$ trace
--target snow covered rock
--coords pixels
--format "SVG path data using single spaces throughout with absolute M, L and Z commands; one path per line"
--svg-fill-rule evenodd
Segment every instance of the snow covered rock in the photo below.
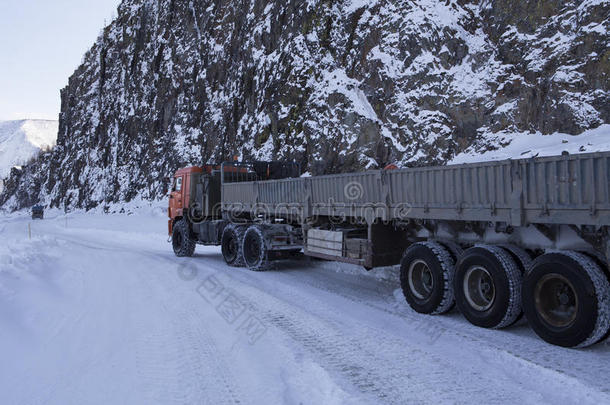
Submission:
M 0 121 L 0 193 L 3 192 L 5 179 L 11 174 L 11 169 L 16 168 L 15 173 L 20 172 L 25 164 L 34 159 L 43 151 L 50 151 L 55 144 L 58 131 L 58 122 L 50 120 L 20 120 L 16 121 Z
M 25 164 L 42 150 L 50 150 L 55 144 L 57 138 L 58 126 L 58 121 L 38 120 L 21 120 L 17 121 L 0 121 L 0 179 L 7 177 L 14 166 L 20 166 Z
M 166 192 L 169 174 L 182 165 L 221 161 L 237 154 L 246 159 L 296 159 L 309 173 L 318 174 L 382 167 L 388 163 L 411 164 L 443 164 L 461 155 L 476 155 L 506 147 L 516 135 L 532 133 L 538 137 L 555 133 L 575 135 L 610 124 L 610 1 L 606 0 L 335 0 L 189 0 L 123 0 L 116 20 L 105 28 L 63 91 L 58 144 L 54 152 L 20 174 L 22 180 L 13 179 L 13 188 L 0 196 L 0 203 L 12 209 L 22 207 L 25 200 L 43 199 L 52 206 L 93 208 L 103 202 L 129 201 L 135 198 L 158 198 Z M 38 191 L 28 190 L 27 181 L 42 185 Z

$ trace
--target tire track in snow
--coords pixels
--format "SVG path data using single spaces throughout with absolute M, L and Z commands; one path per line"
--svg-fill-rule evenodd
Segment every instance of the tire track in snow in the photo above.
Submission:
M 156 373 L 165 376 L 168 365 L 172 365 L 172 373 L 178 379 L 171 396 L 172 402 L 182 403 L 237 404 L 242 403 L 241 394 L 235 384 L 236 379 L 230 372 L 223 359 L 218 356 L 220 352 L 207 332 L 198 307 L 190 302 L 179 299 L 173 294 L 181 293 L 177 281 L 166 278 L 162 280 L 159 273 L 153 271 L 149 272 L 139 272 L 140 279 L 148 293 L 148 302 L 160 301 L 156 305 L 163 310 L 163 319 L 168 324 L 158 325 L 157 331 L 160 335 L 151 340 L 158 346 L 150 350 L 146 348 L 152 342 L 143 342 L 144 346 L 137 344 L 141 349 L 139 369 L 142 379 L 148 380 L 151 373 L 154 381 Z M 166 353 L 166 360 L 158 362 L 151 361 L 160 353 Z M 153 254 L 148 256 L 150 260 L 158 263 L 159 257 Z M 165 274 L 164 275 L 172 277 L 175 273 Z
M 129 263 L 146 261 L 150 263 L 151 272 L 145 270 L 147 266 L 126 269 L 137 275 L 140 287 L 136 290 L 147 292 L 137 300 L 133 298 L 130 307 L 136 307 L 144 302 L 157 304 L 150 306 L 149 311 L 156 316 L 147 322 L 137 317 L 133 321 L 135 331 L 147 331 L 143 336 L 132 337 L 131 343 L 135 350 L 136 371 L 140 382 L 140 392 L 146 393 L 149 401 L 168 403 L 241 404 L 241 395 L 234 384 L 235 378 L 228 373 L 229 368 L 219 356 L 219 352 L 207 333 L 199 315 L 197 307 L 176 305 L 176 294 L 179 288 L 168 288 L 168 283 L 175 283 L 178 278 L 172 271 L 170 278 L 161 279 L 155 269 L 160 261 L 168 263 L 167 270 L 177 265 L 173 255 L 160 253 L 154 250 L 134 249 L 119 242 L 99 241 L 92 238 L 82 239 L 62 232 L 60 238 L 74 245 L 97 251 L 112 252 L 116 255 L 121 255 L 124 263 Z M 168 384 L 168 374 L 172 376 L 172 384 Z M 159 312 L 163 314 L 160 318 L 165 322 L 158 322 Z M 124 256 L 133 256 L 133 261 Z
M 255 274 L 228 268 L 219 257 L 201 260 L 241 285 L 239 291 L 250 297 L 250 301 L 256 303 L 267 322 L 317 361 L 357 389 L 381 401 L 388 402 L 402 401 L 406 398 L 416 401 L 418 397 L 411 392 L 418 388 L 429 395 L 421 400 L 428 402 L 433 398 L 449 401 L 458 392 L 492 402 L 496 398 L 469 385 L 468 379 L 477 378 L 496 388 L 499 381 L 506 379 L 517 387 L 526 380 L 541 381 L 536 374 L 544 374 L 547 381 L 557 380 L 550 386 L 557 387 L 563 385 L 582 390 L 581 382 L 557 369 L 571 360 L 555 363 L 552 359 L 560 350 L 556 348 L 546 348 L 529 337 L 513 336 L 508 345 L 503 347 L 505 333 L 494 331 L 493 337 L 486 331 L 475 330 L 463 321 L 450 317 L 445 318 L 416 316 L 425 322 L 449 330 L 443 339 L 451 340 L 464 351 L 474 354 L 464 360 L 489 363 L 488 375 L 480 371 L 456 368 L 453 364 L 465 358 L 420 344 L 404 349 L 404 345 L 414 343 L 402 341 L 398 335 L 402 329 L 379 330 L 366 319 L 348 323 L 333 313 L 332 302 L 321 300 L 319 292 L 312 298 L 307 286 L 347 300 L 352 306 L 378 312 L 377 316 L 393 316 L 398 323 L 411 320 L 405 314 L 409 309 L 399 304 L 391 295 L 382 297 L 370 286 L 361 289 L 358 285 L 376 280 L 358 280 L 352 285 L 335 280 L 330 270 L 328 275 L 301 271 L 303 267 L 281 274 Z M 87 248 L 99 248 L 122 252 L 175 264 L 171 254 L 166 255 L 147 249 L 115 247 L 102 247 L 98 244 Z M 431 393 L 429 383 L 417 379 L 421 370 L 413 367 L 413 363 L 427 364 L 426 375 L 451 387 L 451 393 Z M 189 332 L 192 336 L 184 337 L 181 344 L 188 344 L 205 334 L 205 327 L 190 326 Z M 537 395 L 536 389 L 546 388 L 533 383 L 525 388 L 531 391 L 530 400 Z M 465 374 L 468 378 L 453 377 L 447 374 L 447 370 Z M 282 282 L 286 287 L 296 289 L 299 294 L 290 294 L 282 290 Z M 607 400 L 607 396 L 599 396 L 595 391 L 589 399 Z M 188 323 L 189 316 L 185 314 L 179 324 Z M 180 309 L 173 307 L 167 314 L 173 314 Z M 164 280 L 156 279 L 155 285 L 162 285 Z M 567 353 L 567 359 L 581 356 Z M 164 300 L 171 302 L 172 297 L 170 293 Z M 575 363 L 579 368 L 583 362 L 576 359 Z M 383 362 L 388 365 L 385 369 L 378 365 Z M 197 349 L 203 354 L 208 346 L 202 348 Z M 149 281 L 149 275 L 144 272 L 145 280 Z M 556 364 L 550 368 L 541 364 Z M 400 387 L 407 383 L 411 388 Z M 444 367 L 434 367 L 435 362 Z M 543 354 L 536 356 L 538 349 Z M 499 343 L 494 342 L 499 335 Z M 192 365 L 188 369 L 198 369 Z
M 318 309 L 320 303 L 301 295 L 290 301 L 268 292 L 258 285 L 231 286 L 253 303 L 265 321 L 286 336 L 298 350 L 303 350 L 319 364 L 355 390 L 368 396 L 372 402 L 401 403 L 407 400 L 411 402 L 451 401 L 455 396 L 455 391 L 463 389 L 474 398 L 489 400 L 496 398 L 497 392 L 492 398 L 486 390 L 474 388 L 443 358 L 425 350 L 426 343 L 415 344 L 388 336 L 381 331 L 376 331 L 363 324 L 355 326 L 342 324 L 340 320 L 332 319 L 331 312 L 326 309 L 328 316 L 321 316 L 317 311 L 305 310 L 301 308 Z M 476 376 L 482 381 L 488 380 L 492 384 L 493 379 L 481 374 Z M 443 386 L 451 388 L 436 387 L 434 381 L 443 381 Z M 428 369 L 422 370 L 420 365 L 426 365 Z M 472 372 L 466 379 L 472 378 Z M 296 307 L 293 302 L 299 303 Z
M 357 288 L 357 283 L 345 289 L 345 281 L 336 278 L 346 277 L 346 273 L 338 273 L 331 270 L 327 273 L 307 272 L 299 273 L 298 283 L 307 285 L 335 296 L 340 296 L 357 305 L 363 305 L 375 310 L 400 318 L 396 321 L 415 322 L 419 326 L 424 325 L 423 329 L 431 329 L 441 330 L 444 338 L 448 340 L 464 341 L 470 344 L 480 345 L 487 350 L 495 351 L 518 369 L 523 370 L 524 364 L 529 364 L 534 375 L 544 370 L 547 374 L 555 374 L 555 379 L 563 381 L 566 386 L 580 386 L 608 394 L 610 389 L 604 376 L 608 374 L 602 370 L 591 370 L 588 366 L 575 368 L 575 364 L 586 364 L 582 358 L 604 354 L 610 359 L 610 351 L 601 345 L 583 350 L 575 351 L 551 346 L 541 341 L 528 329 L 530 337 L 516 336 L 511 330 L 529 328 L 524 321 L 504 331 L 493 331 L 477 328 L 467 323 L 464 319 L 448 316 L 428 316 L 415 313 L 405 302 L 401 291 L 397 290 L 392 294 L 391 290 L 400 288 L 398 284 L 393 289 L 387 281 L 381 281 L 363 276 L 349 274 L 356 280 L 360 279 L 364 282 L 381 284 L 382 288 Z M 587 376 L 589 382 L 581 382 L 583 374 Z M 487 361 L 488 354 L 482 357 Z M 426 328 L 426 324 L 431 326 Z
M 375 329 L 366 322 L 356 326 L 347 324 L 328 307 L 321 307 L 325 302 L 309 296 L 306 289 L 289 285 L 278 289 L 277 279 L 270 282 L 271 272 L 264 277 L 256 273 L 238 273 L 233 269 L 227 274 L 232 280 L 246 283 L 248 287 L 238 289 L 242 293 L 250 288 L 249 299 L 258 303 L 258 311 L 265 312 L 265 320 L 275 326 L 315 356 L 318 362 L 342 375 L 361 391 L 374 395 L 380 400 L 391 402 L 400 402 L 406 399 L 417 401 L 412 389 L 400 389 L 405 383 L 405 372 L 412 377 L 407 384 L 411 386 L 419 386 L 428 394 L 421 397 L 421 401 L 428 402 L 437 394 L 439 401 L 451 401 L 456 392 L 463 391 L 464 395 L 488 402 L 494 402 L 501 398 L 507 401 L 515 400 L 515 392 L 520 392 L 524 401 L 537 397 L 541 401 L 550 399 L 565 400 L 564 394 L 573 400 L 580 398 L 578 393 L 591 388 L 574 378 L 515 356 L 503 349 L 486 344 L 485 340 L 452 330 L 443 338 L 452 343 L 436 346 L 425 342 L 413 342 L 412 331 L 406 332 L 410 340 L 401 339 L 397 331 Z M 405 321 L 404 315 L 399 317 L 390 310 L 370 306 L 368 301 L 350 298 L 351 305 L 367 307 L 391 315 L 395 322 Z M 422 374 L 435 376 L 432 380 L 440 381 L 451 387 L 451 392 L 443 393 L 441 388 L 428 386 L 426 381 L 418 381 Z M 590 396 L 591 402 L 608 401 L 608 396 L 594 389 Z M 516 366 L 520 373 L 506 373 L 504 369 L 511 367 L 507 361 Z M 426 364 L 428 369 L 422 370 L 410 367 L 417 363 Z M 370 366 L 380 363 L 379 357 L 383 358 L 384 370 Z M 495 387 L 495 393 L 478 387 L 482 385 Z M 263 305 L 262 297 L 268 298 L 274 304 Z M 346 339 L 342 333 L 347 329 L 352 338 Z M 512 383 L 499 386 L 498 381 L 507 381 Z M 332 283 L 329 292 L 335 296 Z M 424 319 L 433 321 L 437 318 L 424 317 Z M 452 347 L 463 347 L 458 352 Z M 480 367 L 467 367 L 471 363 Z M 358 348 L 346 351 L 345 347 Z M 473 380 L 479 381 L 476 385 L 471 384 Z M 443 365 L 439 369 L 434 364 Z M 219 272 L 223 268 L 217 265 Z M 570 387 L 575 389 L 571 394 Z

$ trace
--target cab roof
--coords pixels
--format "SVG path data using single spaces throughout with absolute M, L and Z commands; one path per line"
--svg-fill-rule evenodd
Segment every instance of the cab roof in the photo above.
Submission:
M 177 170 L 174 176 L 175 177 L 192 173 L 201 173 L 203 172 L 203 168 L 195 166 L 190 167 L 184 168 Z

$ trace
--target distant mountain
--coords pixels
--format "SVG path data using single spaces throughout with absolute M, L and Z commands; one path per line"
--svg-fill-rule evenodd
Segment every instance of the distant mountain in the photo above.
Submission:
M 26 164 L 31 159 L 37 156 L 40 150 L 52 148 L 56 142 L 58 131 L 58 121 L 44 120 L 19 120 L 17 121 L 0 121 L 0 179 L 7 177 L 10 173 L 12 167 Z
M 161 198 L 167 190 L 170 175 L 180 166 L 222 161 L 236 155 L 246 159 L 296 160 L 311 175 L 380 168 L 388 164 L 427 165 L 505 156 L 530 156 L 549 150 L 592 151 L 606 141 L 610 116 L 610 0 L 134 0 L 122 0 L 116 19 L 104 29 L 63 90 L 57 148 L 7 179 L 4 193 L 0 193 L 0 206 L 10 210 L 26 207 L 37 201 L 64 208 L 92 208 L 102 204 Z

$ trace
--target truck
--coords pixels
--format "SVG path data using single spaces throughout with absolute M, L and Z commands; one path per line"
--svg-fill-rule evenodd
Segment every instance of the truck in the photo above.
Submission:
M 291 162 L 232 162 L 179 169 L 174 175 L 169 195 L 168 230 L 177 257 L 192 257 L 197 244 L 221 247 L 222 256 L 228 265 L 258 271 L 281 267 L 282 260 L 309 257 L 348 263 L 370 270 L 387 266 L 400 266 L 400 284 L 408 305 L 419 314 L 442 315 L 456 307 L 470 323 L 478 327 L 498 329 L 511 327 L 524 315 L 534 332 L 548 343 L 565 347 L 583 348 L 605 340 L 610 335 L 610 171 L 610 152 L 601 152 L 430 167 L 399 168 L 319 176 L 302 176 L 299 165 Z
M 31 210 L 31 214 L 32 220 L 39 219 L 44 219 L 44 206 L 38 204 L 34 206 L 33 206 Z

